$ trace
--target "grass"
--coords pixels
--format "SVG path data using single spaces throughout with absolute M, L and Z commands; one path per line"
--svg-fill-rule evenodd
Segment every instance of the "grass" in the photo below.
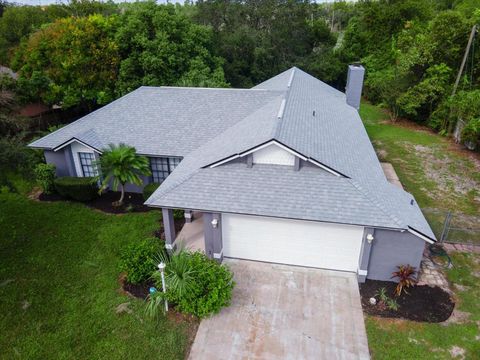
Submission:
M 186 323 L 174 321 L 163 317 L 155 321 L 145 317 L 143 301 L 130 298 L 120 293 L 118 263 L 121 249 L 128 244 L 150 235 L 158 225 L 160 213 L 156 211 L 141 214 L 105 215 L 79 204 L 65 202 L 43 203 L 28 200 L 24 196 L 5 193 L 0 195 L 0 347 L 3 358 L 40 359 L 77 359 L 81 358 L 138 359 L 156 358 L 167 359 L 184 359 L 188 346 L 188 327 Z M 117 305 L 128 302 L 132 313 L 116 313 Z
M 450 210 L 455 212 L 458 227 L 478 227 L 480 203 L 480 161 L 475 159 L 473 154 L 467 155 L 466 151 L 462 152 L 449 140 L 434 133 L 425 128 L 411 124 L 392 124 L 389 120 L 388 114 L 378 107 L 367 103 L 363 103 L 360 110 L 360 114 L 364 122 L 367 131 L 381 161 L 386 161 L 392 163 L 405 189 L 413 194 L 430 222 L 434 231 L 439 235 L 441 231 L 446 212 Z
M 403 320 L 389 320 L 366 316 L 366 325 L 370 350 L 373 359 L 450 359 L 455 358 L 452 354 L 456 352 L 462 354 L 458 359 L 480 359 L 480 307 L 478 303 L 480 296 L 480 255 L 475 254 L 456 253 L 452 255 L 455 267 L 447 271 L 448 278 L 454 284 L 461 285 L 461 290 L 456 291 L 457 304 L 456 309 L 460 310 L 466 318 L 457 323 L 441 324 L 420 323 Z
M 477 190 L 480 186 L 479 170 L 472 157 L 453 149 L 450 141 L 426 129 L 404 124 L 393 124 L 388 121 L 388 114 L 377 107 L 363 102 L 360 113 L 368 133 L 381 160 L 392 163 L 405 189 L 413 194 L 422 208 L 429 210 L 424 212 L 437 235 L 441 230 L 446 210 L 454 210 L 456 214 L 473 222 L 478 218 L 480 206 Z M 447 276 L 452 284 L 461 285 L 455 288 L 457 307 L 467 318 L 456 323 L 442 324 L 419 323 L 405 320 L 391 320 L 366 316 L 366 323 L 369 345 L 373 359 L 480 359 L 480 307 L 478 303 L 480 296 L 480 255 L 454 253 L 452 257 L 454 268 L 447 271 Z

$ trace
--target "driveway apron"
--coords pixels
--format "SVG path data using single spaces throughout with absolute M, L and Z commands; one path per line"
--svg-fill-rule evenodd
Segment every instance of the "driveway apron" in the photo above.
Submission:
M 350 273 L 233 259 L 225 259 L 225 263 L 233 270 L 236 284 L 231 306 L 223 310 L 218 314 L 202 321 L 199 327 L 189 358 L 193 360 L 238 359 L 369 359 L 368 346 L 356 274 Z

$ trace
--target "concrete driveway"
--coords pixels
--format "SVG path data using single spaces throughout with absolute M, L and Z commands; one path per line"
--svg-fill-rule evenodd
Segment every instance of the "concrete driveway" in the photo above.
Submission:
M 235 275 L 236 286 L 234 291 L 232 305 L 218 314 L 201 322 L 189 358 L 193 360 L 202 359 L 327 359 L 369 359 L 368 345 L 360 301 L 358 286 L 355 274 L 258 262 L 240 260 L 226 259 L 225 263 L 229 265 Z

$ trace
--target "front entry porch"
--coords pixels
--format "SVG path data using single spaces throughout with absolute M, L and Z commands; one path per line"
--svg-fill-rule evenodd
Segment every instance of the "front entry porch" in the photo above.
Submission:
M 222 261 L 223 257 L 222 229 L 221 222 L 221 214 L 217 213 L 201 212 L 196 212 L 185 209 L 185 218 L 186 222 L 178 234 L 176 234 L 174 222 L 173 210 L 164 208 L 162 210 L 165 238 L 165 245 L 166 249 L 172 251 L 177 248 L 183 248 L 192 251 L 202 251 L 210 258 Z
M 198 251 L 205 252 L 205 237 L 204 232 L 203 213 L 199 212 L 193 212 L 192 216 L 194 220 L 190 222 L 186 222 L 178 234 L 175 239 L 175 243 L 177 248 L 186 249 L 192 251 Z

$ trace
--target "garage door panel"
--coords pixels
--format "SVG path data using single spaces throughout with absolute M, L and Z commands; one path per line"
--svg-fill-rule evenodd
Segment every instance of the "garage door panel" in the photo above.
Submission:
M 363 227 L 331 224 L 307 221 L 293 220 L 255 216 L 228 214 L 222 214 L 222 226 L 224 249 L 224 256 L 230 257 L 314 267 L 351 271 L 357 270 L 363 231 Z

